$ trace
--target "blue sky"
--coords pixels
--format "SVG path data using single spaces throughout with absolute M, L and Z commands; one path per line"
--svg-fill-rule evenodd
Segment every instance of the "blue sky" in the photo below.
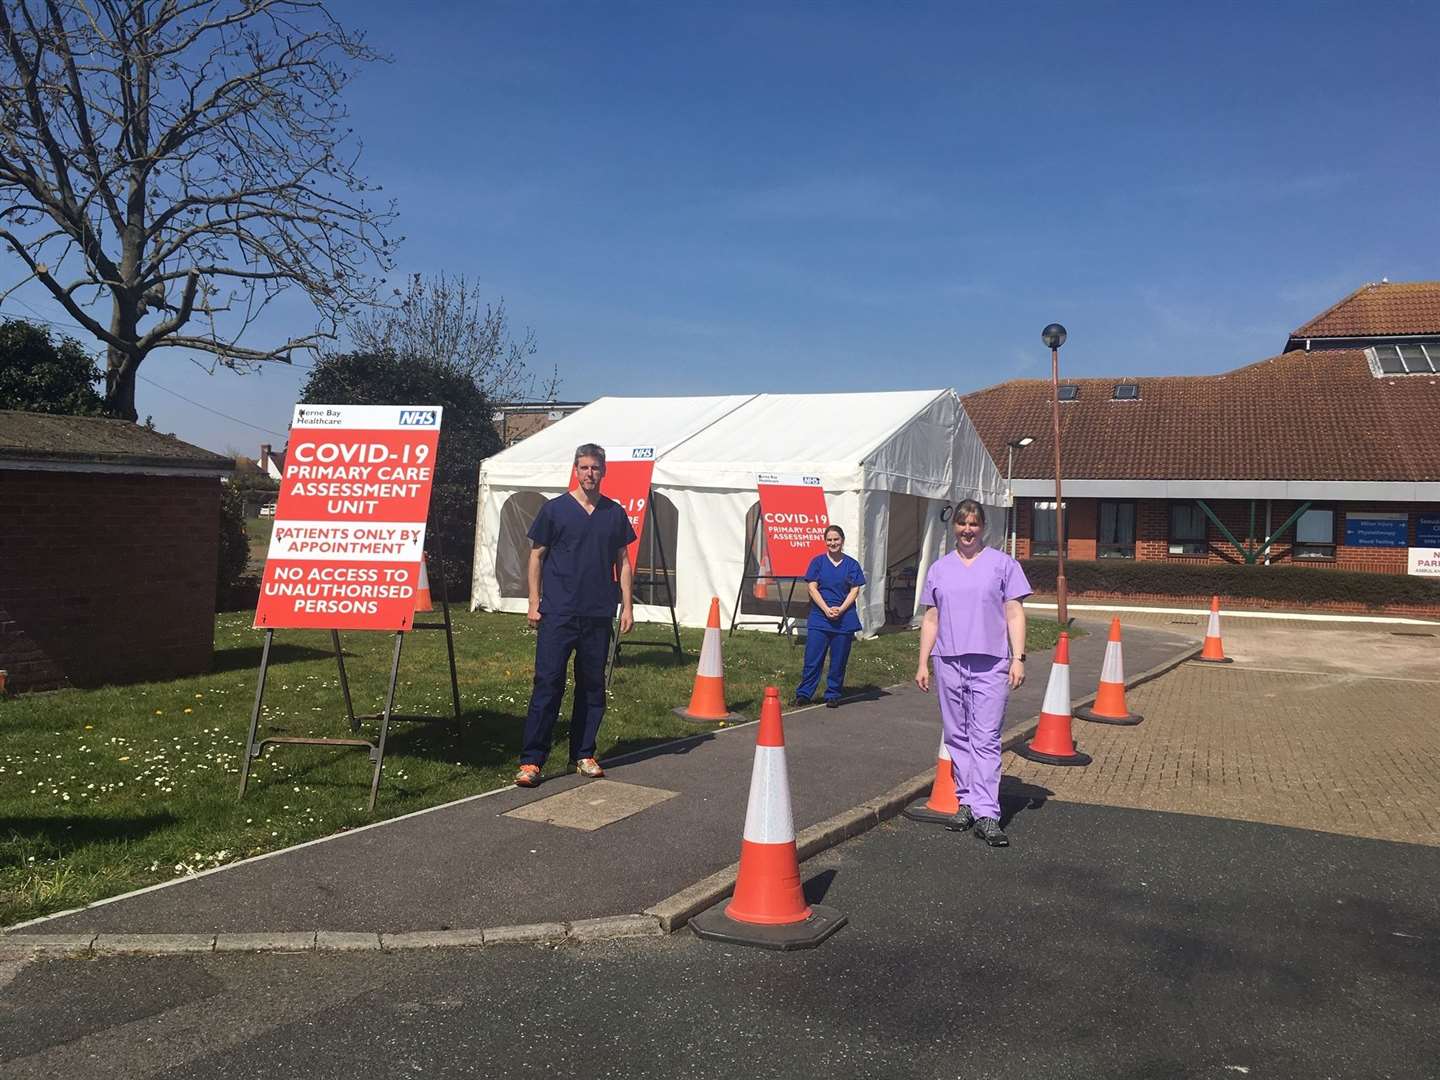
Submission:
M 1061 371 L 1076 376 L 1214 373 L 1278 352 L 1288 331 L 1366 281 L 1440 279 L 1437 203 L 1440 17 L 1434 4 L 859 4 L 387 3 L 347 0 L 335 9 L 394 60 L 365 70 L 348 94 L 368 176 L 399 201 L 400 271 L 466 273 L 538 337 L 537 368 L 559 367 L 561 396 L 890 389 L 953 386 L 961 393 L 1008 378 L 1049 375 L 1039 329 L 1055 319 L 1070 328 Z M 140 369 L 147 380 L 251 424 L 283 433 L 304 371 L 274 368 L 261 375 L 208 374 L 179 355 L 160 351 Z M 163 429 L 218 451 L 284 440 L 188 404 L 142 380 L 137 406 Z M 274 336 L 303 326 L 298 302 L 275 312 Z

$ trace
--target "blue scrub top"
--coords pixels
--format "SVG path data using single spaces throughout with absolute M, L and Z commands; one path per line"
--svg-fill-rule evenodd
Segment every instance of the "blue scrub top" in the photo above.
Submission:
M 838 605 L 844 601 L 851 588 L 864 585 L 866 581 L 860 563 L 848 555 L 842 555 L 839 564 L 833 563 L 827 553 L 814 557 L 806 570 L 804 581 L 815 582 L 822 598 L 830 605 Z M 854 632 L 863 629 L 855 605 L 847 609 L 838 620 L 831 620 L 812 601 L 806 628 L 835 632 Z
M 578 616 L 613 618 L 621 597 L 613 570 L 618 552 L 637 537 L 620 504 L 602 494 L 594 510 L 589 515 L 569 492 L 545 502 L 527 534 L 533 544 L 546 548 L 542 566 L 540 613 L 559 617 Z

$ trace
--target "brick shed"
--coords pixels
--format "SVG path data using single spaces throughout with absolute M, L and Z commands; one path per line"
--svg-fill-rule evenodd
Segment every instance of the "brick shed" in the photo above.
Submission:
M 0 665 L 11 689 L 40 689 L 164 678 L 207 671 L 211 667 L 218 552 L 220 478 L 232 469 L 229 459 L 129 422 L 104 418 L 60 416 L 0 410 Z

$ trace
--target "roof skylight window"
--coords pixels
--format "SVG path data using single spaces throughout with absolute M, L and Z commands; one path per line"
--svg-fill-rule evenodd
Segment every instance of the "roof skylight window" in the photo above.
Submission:
M 1380 345 L 1371 348 L 1380 375 L 1425 374 L 1440 372 L 1440 343 L 1426 344 Z
M 1079 387 L 1075 384 L 1063 384 L 1058 387 L 1058 401 L 1077 401 L 1079 394 Z
M 1138 400 L 1140 397 L 1140 389 L 1138 383 L 1121 383 L 1114 386 L 1113 397 L 1114 400 Z

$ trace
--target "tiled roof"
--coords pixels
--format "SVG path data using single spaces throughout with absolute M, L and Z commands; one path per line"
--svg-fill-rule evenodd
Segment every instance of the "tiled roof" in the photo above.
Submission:
M 0 464 L 5 460 L 202 470 L 208 472 L 233 471 L 234 460 L 184 442 L 176 438 L 124 420 L 96 417 L 83 417 L 0 410 Z
M 1420 282 L 1367 284 L 1310 320 L 1291 334 L 1292 345 L 1298 340 L 1323 338 L 1358 338 L 1434 334 L 1440 335 L 1440 282 Z
M 1364 353 L 1358 350 L 1292 351 L 1221 375 L 1065 380 L 1080 387 L 1078 400 L 1060 404 L 1063 475 L 1076 479 L 1440 481 L 1440 376 L 1373 377 Z M 998 467 L 1005 469 L 1007 441 L 1029 435 L 1037 441 L 1015 455 L 1015 477 L 1037 479 L 1054 476 L 1049 380 L 1014 380 L 963 396 L 964 405 Z M 1138 382 L 1139 401 L 1110 400 L 1115 383 Z

